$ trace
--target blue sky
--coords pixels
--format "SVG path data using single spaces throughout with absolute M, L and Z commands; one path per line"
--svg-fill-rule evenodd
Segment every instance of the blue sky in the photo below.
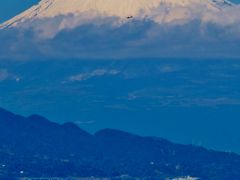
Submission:
M 39 1 L 37 0 L 9 0 L 5 1 L 1 1 L 0 4 L 0 22 L 2 22 L 12 17 L 31 6 L 35 3 Z M 240 0 L 231 0 L 234 2 L 240 2 Z
M 9 0 L 5 1 L 1 1 L 0 4 L 0 22 L 4 21 L 12 17 L 31 6 L 35 3 L 39 1 L 37 0 Z

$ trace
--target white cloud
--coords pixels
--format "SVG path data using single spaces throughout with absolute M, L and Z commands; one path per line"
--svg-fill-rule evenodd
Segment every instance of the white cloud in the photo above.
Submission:
M 0 81 L 3 81 L 9 78 L 9 74 L 7 70 L 3 69 L 1 70 L 0 71 Z
M 9 72 L 7 71 L 9 70 L 4 69 L 0 69 L 0 82 L 3 81 L 9 80 L 13 80 L 17 82 L 18 82 L 22 79 L 21 78 Z
M 158 68 L 160 73 L 171 73 L 176 72 L 182 69 L 181 68 L 181 67 L 169 65 L 163 65 L 165 66 L 161 66 Z
M 236 7 L 219 12 L 210 12 L 200 8 L 196 11 L 191 10 L 197 8 L 187 9 L 188 13 L 192 20 L 187 22 L 179 20 L 174 23 L 167 23 L 159 24 L 158 22 L 149 20 L 131 20 L 120 25 L 115 23 L 117 19 L 112 17 L 106 18 L 101 17 L 93 19 L 88 23 L 88 21 L 80 21 L 83 17 L 61 16 L 50 19 L 45 19 L 34 22 L 31 26 L 27 26 L 26 29 L 13 29 L 0 31 L 0 59 L 47 59 L 67 59 L 71 58 L 82 59 L 109 59 L 163 57 L 240 57 L 240 16 L 239 18 L 240 7 Z M 200 17 L 201 12 L 201 20 L 195 17 Z
M 96 69 L 96 70 L 89 72 L 82 73 L 75 75 L 72 76 L 68 78 L 68 82 L 78 82 L 87 80 L 91 78 L 96 77 L 108 75 L 116 75 L 120 73 L 120 72 L 116 70 L 100 69 Z

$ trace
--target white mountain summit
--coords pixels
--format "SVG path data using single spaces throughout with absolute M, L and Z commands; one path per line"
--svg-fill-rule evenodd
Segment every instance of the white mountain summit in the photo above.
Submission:
M 59 17 L 72 16 L 71 21 L 75 23 L 61 23 L 61 28 L 76 26 L 81 23 L 85 20 L 93 19 L 97 17 L 117 17 L 117 19 L 125 20 L 132 19 L 149 19 L 154 21 L 158 23 L 169 23 L 179 21 L 186 21 L 191 20 L 195 18 L 201 19 L 203 21 L 207 21 L 212 18 L 212 14 L 220 12 L 230 7 L 234 6 L 234 4 L 226 0 L 42 0 L 36 5 L 27 10 L 19 15 L 4 23 L 0 27 L 1 28 L 22 26 L 20 25 L 37 20 L 51 19 L 54 18 Z
M 0 36 L 4 41 L 1 48 L 0 58 L 12 57 L 15 58 L 30 59 L 38 57 L 55 58 L 104 58 L 155 57 L 177 57 L 184 56 L 197 57 L 201 56 L 208 57 L 222 57 L 222 54 L 229 56 L 240 56 L 239 44 L 240 40 L 240 6 L 229 1 L 225 0 L 41 0 L 40 2 L 24 12 L 4 23 L 0 27 Z

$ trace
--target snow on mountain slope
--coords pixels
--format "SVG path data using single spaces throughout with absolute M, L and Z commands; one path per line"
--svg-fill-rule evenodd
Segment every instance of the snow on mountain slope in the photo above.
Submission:
M 120 0 L 67 0 L 42 0 L 36 5 L 10 20 L 0 25 L 0 28 L 13 27 L 18 26 L 27 22 L 31 22 L 35 20 L 44 19 L 54 18 L 54 17 L 71 15 L 75 17 L 81 16 L 90 18 L 101 17 L 109 17 L 114 16 L 120 19 L 125 20 L 134 18 L 137 19 L 145 19 L 147 18 L 159 23 L 168 23 L 173 22 L 179 20 L 188 20 L 194 18 L 193 11 L 199 16 L 198 18 L 202 19 L 202 15 L 206 12 L 219 12 L 223 10 L 228 7 L 232 7 L 234 5 L 226 0 Z

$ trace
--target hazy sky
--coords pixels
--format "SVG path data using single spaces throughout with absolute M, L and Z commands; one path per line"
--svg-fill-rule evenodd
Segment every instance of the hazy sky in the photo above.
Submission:
M 0 4 L 0 22 L 2 22 L 8 19 L 26 9 L 35 3 L 39 1 L 37 0 L 8 0 L 4 1 L 1 1 Z M 240 0 L 231 0 L 235 2 L 240 2 Z

